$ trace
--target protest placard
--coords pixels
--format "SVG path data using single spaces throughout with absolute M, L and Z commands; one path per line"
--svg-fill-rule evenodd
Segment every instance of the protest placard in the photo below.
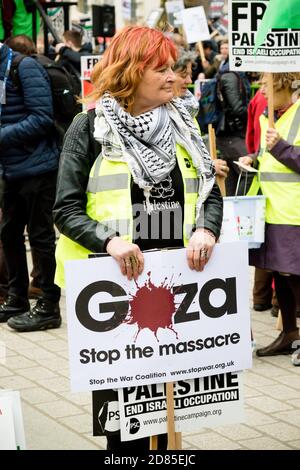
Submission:
M 252 363 L 248 289 L 248 257 L 247 244 L 239 242 L 215 246 L 211 259 L 203 272 L 191 271 L 188 266 L 185 249 L 145 252 L 145 269 L 136 282 L 127 280 L 121 273 L 117 262 L 110 257 L 66 262 L 66 287 L 71 384 L 73 391 L 95 390 L 173 381 L 240 370 L 250 367 Z
M 14 424 L 12 405 L 12 401 L 10 397 L 6 396 L 0 396 L 0 450 L 16 450 L 17 448 Z
M 176 432 L 189 432 L 196 431 L 203 427 L 220 426 L 240 422 L 244 420 L 244 411 L 242 377 L 242 373 L 232 373 L 228 373 L 181 381 L 174 383 L 174 419 Z M 167 419 L 166 384 L 153 384 L 143 386 L 119 389 L 119 406 L 121 437 L 124 441 L 155 435 L 167 433 Z
M 167 433 L 167 418 L 166 385 L 161 383 L 120 389 L 116 391 L 110 390 L 93 391 L 93 436 L 100 436 L 114 434 L 121 429 L 121 439 L 125 441 L 150 436 Z M 242 372 L 221 374 L 181 381 L 174 383 L 174 419 L 176 432 L 191 432 L 207 426 L 211 427 L 225 425 L 244 421 L 244 405 Z
M 195 43 L 199 41 L 210 40 L 210 34 L 205 13 L 203 6 L 199 6 L 182 10 L 181 15 L 183 25 L 188 44 L 189 43 Z
M 19 391 L 9 390 L 2 389 L 4 390 L 0 390 L 0 413 L 4 419 L 2 423 L 3 428 L 1 428 L 1 420 L 0 421 L 0 449 L 2 449 L 1 444 L 2 438 L 3 436 L 4 442 L 13 442 L 14 444 L 13 450 L 25 450 L 26 448 L 25 436 L 21 403 L 20 395 Z M 6 429 L 7 431 L 6 436 L 2 435 L 2 429 Z M 12 412 L 12 424 L 10 418 Z M 4 406 L 5 413 L 3 413 L 3 408 Z M 9 408 L 11 408 L 11 412 L 10 414 Z
M 181 23 L 181 13 L 184 9 L 184 1 L 182 0 L 173 0 L 171 1 L 166 1 L 165 3 L 165 7 L 168 19 L 168 21 L 171 25 L 176 26 Z
M 81 56 L 81 76 L 82 94 L 82 98 L 86 97 L 91 91 L 92 91 L 93 87 L 90 81 L 91 74 L 94 67 L 98 62 L 101 58 L 101 55 L 91 55 L 89 56 Z
M 230 70 L 254 72 L 290 72 L 300 70 L 300 21 L 299 4 L 298 0 L 290 0 L 279 4 L 279 0 L 273 0 L 249 1 L 229 0 L 229 24 Z M 258 40 L 259 44 L 256 50 L 256 40 Z

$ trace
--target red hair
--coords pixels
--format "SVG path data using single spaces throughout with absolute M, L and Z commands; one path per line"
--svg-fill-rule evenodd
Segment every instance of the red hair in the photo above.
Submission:
M 173 42 L 160 31 L 149 27 L 133 26 L 127 26 L 115 35 L 102 58 L 94 68 L 91 79 L 95 89 L 87 98 L 88 101 L 94 101 L 98 99 L 107 91 L 119 100 L 122 105 L 130 109 L 134 101 L 134 94 L 137 87 L 142 79 L 144 71 L 148 67 L 158 69 L 168 61 L 170 57 L 176 62 L 177 56 L 177 50 Z

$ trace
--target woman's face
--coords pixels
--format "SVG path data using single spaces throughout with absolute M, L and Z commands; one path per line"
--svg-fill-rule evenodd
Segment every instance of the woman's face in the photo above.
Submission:
M 289 105 L 292 101 L 292 95 L 289 89 L 290 88 L 283 88 L 279 90 L 275 89 L 274 89 L 273 93 L 274 109 L 276 110 L 284 108 L 284 107 Z M 261 81 L 261 86 L 260 90 L 263 96 L 268 100 L 268 77 L 264 74 Z
M 162 66 L 158 69 L 146 68 L 142 79 L 138 86 L 134 95 L 134 103 L 132 113 L 133 115 L 137 115 L 155 108 L 170 101 L 174 96 L 174 92 L 175 74 L 172 69 L 174 62 L 171 56 L 167 63 Z
M 220 46 L 220 52 L 222 59 L 223 60 L 227 60 L 229 55 L 229 44 L 225 43 Z
M 192 83 L 192 63 L 188 63 L 184 69 L 179 69 L 175 71 L 176 79 L 175 87 L 177 96 L 182 97 L 185 95 L 188 87 L 188 85 Z

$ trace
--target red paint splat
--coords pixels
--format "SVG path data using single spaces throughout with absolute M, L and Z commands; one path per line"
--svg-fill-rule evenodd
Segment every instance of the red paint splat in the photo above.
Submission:
M 130 307 L 129 315 L 125 320 L 126 323 L 131 324 L 137 324 L 138 328 L 138 331 L 135 337 L 136 339 L 140 331 L 146 328 L 151 329 L 157 339 L 157 333 L 159 328 L 166 328 L 172 330 L 177 336 L 177 332 L 173 330 L 172 317 L 176 310 L 175 301 L 175 295 L 171 292 L 172 286 L 167 284 L 167 278 L 162 282 L 160 286 L 155 286 L 150 280 L 151 272 L 147 272 L 148 278 L 143 286 L 139 287 L 137 283 L 138 290 L 129 303 Z

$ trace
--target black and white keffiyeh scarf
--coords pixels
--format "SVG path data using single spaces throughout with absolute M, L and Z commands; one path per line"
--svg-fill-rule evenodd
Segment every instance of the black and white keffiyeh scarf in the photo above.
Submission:
M 170 102 L 138 116 L 133 116 L 125 111 L 111 95 L 105 93 L 96 104 L 96 112 L 94 137 L 102 146 L 102 157 L 114 161 L 122 161 L 127 163 L 135 183 L 144 191 L 148 213 L 152 212 L 149 200 L 150 193 L 152 186 L 167 178 L 176 165 L 176 144 L 182 145 L 191 157 L 200 181 L 196 215 L 200 215 L 200 211 L 203 203 L 209 195 L 215 180 L 212 161 L 191 116 L 180 99 L 176 97 Z
M 193 93 L 192 93 L 188 90 L 187 89 L 185 95 L 180 97 L 180 98 L 183 102 L 184 105 L 192 117 L 192 118 L 196 118 L 197 115 L 199 110 L 199 102 L 196 98 Z

